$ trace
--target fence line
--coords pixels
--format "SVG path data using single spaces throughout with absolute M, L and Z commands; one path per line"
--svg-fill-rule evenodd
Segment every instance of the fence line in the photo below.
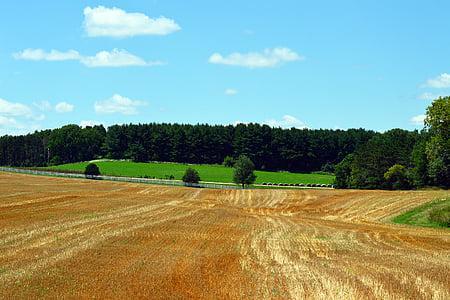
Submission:
M 152 179 L 148 178 L 122 177 L 101 175 L 99 176 L 90 176 L 89 179 L 96 179 L 112 181 L 124 182 L 139 183 L 160 185 L 179 186 L 184 186 L 201 188 L 222 189 L 240 189 L 240 186 L 235 185 L 231 185 L 211 183 L 185 183 L 181 181 L 177 180 Z M 16 173 L 38 175 L 50 176 L 54 177 L 77 178 L 86 178 L 85 174 L 73 173 L 68 173 L 45 171 L 29 169 L 24 169 L 5 167 L 0 167 L 0 171 L 11 172 Z

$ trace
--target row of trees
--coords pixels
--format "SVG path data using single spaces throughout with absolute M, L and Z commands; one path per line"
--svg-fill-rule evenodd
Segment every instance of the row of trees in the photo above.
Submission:
M 266 125 L 252 124 L 232 126 L 209 125 L 156 124 L 123 125 L 113 125 L 106 130 L 103 126 L 98 126 L 82 128 L 76 125 L 68 125 L 58 129 L 38 132 L 24 136 L 4 136 L 0 138 L 0 165 L 21 166 L 41 166 L 91 160 L 98 158 L 129 159 L 136 161 L 161 161 L 191 163 L 222 163 L 226 157 L 237 158 L 243 154 L 253 161 L 257 169 L 282 170 L 301 172 L 317 171 L 326 166 L 332 166 L 376 135 L 375 132 L 362 129 L 338 130 L 308 130 L 272 128 Z
M 242 189 L 243 188 L 254 183 L 256 179 L 256 176 L 254 172 L 255 168 L 254 164 L 248 157 L 244 156 L 240 156 L 235 162 L 233 161 L 234 172 L 233 173 L 233 181 L 234 183 L 242 185 Z M 186 169 L 186 170 L 182 178 L 182 181 L 187 184 L 195 184 L 200 182 L 200 176 L 198 171 L 190 167 Z M 86 175 L 86 178 L 95 179 L 99 178 L 97 176 L 101 175 L 99 167 L 94 163 L 89 163 L 85 168 L 84 174 Z
M 224 162 L 229 162 L 225 165 L 229 167 L 234 167 L 233 178 L 233 182 L 240 185 L 244 188 L 254 183 L 256 179 L 256 176 L 254 172 L 255 167 L 252 161 L 245 155 L 241 155 L 236 161 L 233 160 L 232 162 L 226 159 Z M 194 168 L 187 168 L 182 178 L 182 181 L 189 184 L 192 183 L 197 183 L 201 180 L 199 174 Z
M 413 132 L 397 129 L 373 136 L 368 142 L 357 148 L 355 152 L 348 155 L 336 167 L 336 186 L 340 188 L 364 188 L 373 189 L 377 188 L 392 189 L 405 189 L 432 185 L 450 188 L 450 97 L 436 99 L 427 110 L 425 122 L 426 127 L 420 132 Z

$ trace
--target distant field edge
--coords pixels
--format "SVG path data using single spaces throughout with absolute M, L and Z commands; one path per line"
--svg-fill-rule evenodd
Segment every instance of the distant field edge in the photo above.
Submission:
M 398 224 L 404 224 L 408 225 L 425 227 L 434 228 L 443 228 L 450 229 L 450 196 L 449 198 L 437 199 L 414 208 L 399 215 L 393 218 L 391 222 Z
M 189 167 L 196 169 L 199 173 L 202 181 L 207 182 L 228 183 L 232 183 L 233 173 L 233 168 L 227 167 L 221 165 L 177 163 L 171 162 L 152 162 L 142 163 L 120 160 L 102 160 L 100 161 L 94 161 L 98 166 L 102 175 L 145 178 L 164 179 L 172 179 L 181 180 L 186 169 Z M 264 185 L 284 184 L 289 185 L 303 184 L 318 185 L 332 185 L 335 179 L 334 175 L 325 174 L 303 173 L 298 173 L 256 170 L 255 173 L 257 177 L 255 184 Z M 75 172 L 82 173 L 89 162 L 79 162 L 39 168 L 38 169 L 42 170 L 62 172 Z
M 0 165 L 0 172 L 24 174 L 27 175 L 67 178 L 86 180 L 101 180 L 121 182 L 126 182 L 144 184 L 185 187 L 198 188 L 221 189 L 242 189 L 241 186 L 233 183 L 221 182 L 210 182 L 202 181 L 198 183 L 187 184 L 179 180 L 154 179 L 138 177 L 116 176 L 101 175 L 88 178 L 81 172 L 75 171 L 62 170 L 61 172 L 44 168 L 23 168 L 1 167 Z M 256 184 L 252 184 L 244 189 L 323 189 L 323 187 L 319 187 L 317 186 L 313 187 L 273 186 L 267 186 Z

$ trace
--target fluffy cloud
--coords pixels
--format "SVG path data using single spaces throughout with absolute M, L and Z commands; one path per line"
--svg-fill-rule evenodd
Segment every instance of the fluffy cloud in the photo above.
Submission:
M 306 124 L 300 120 L 292 116 L 288 115 L 284 115 L 281 120 L 277 120 L 273 119 L 265 122 L 265 124 L 266 124 L 272 127 L 290 128 L 295 127 L 293 128 L 303 129 L 308 128 Z
M 166 35 L 177 31 L 181 29 L 179 25 L 174 20 L 164 17 L 160 17 L 153 19 L 141 13 L 129 13 L 116 7 L 110 8 L 100 6 L 93 8 L 87 6 L 84 10 L 84 25 L 87 35 L 91 37 L 107 36 L 110 37 L 127 37 L 139 35 Z
M 52 61 L 77 60 L 81 58 L 80 54 L 74 50 L 70 50 L 63 52 L 56 50 L 51 50 L 49 53 L 41 49 L 26 49 L 24 50 L 13 54 L 14 59 L 27 60 L 32 60 L 37 61 L 41 60 Z
M 14 103 L 0 98 L 0 115 L 7 116 L 13 116 L 32 117 L 32 112 L 31 108 L 26 105 L 19 103 Z
M 114 94 L 111 98 L 101 101 L 96 102 L 94 106 L 96 112 L 104 114 L 119 113 L 126 115 L 133 115 L 138 113 L 138 109 L 139 107 L 147 105 L 147 103 L 143 101 L 137 100 L 133 100 L 122 96 L 118 94 Z
M 55 105 L 55 111 L 59 113 L 63 113 L 72 112 L 74 108 L 74 105 L 70 104 L 66 102 L 61 102 Z
M 0 98 L 0 135 L 7 134 L 17 135 L 18 134 L 25 134 L 31 132 L 40 128 L 40 124 L 36 124 L 36 121 L 40 121 L 44 119 L 45 115 L 41 114 L 37 115 L 33 113 L 32 109 L 28 106 L 24 104 L 11 102 Z
M 232 96 L 237 94 L 239 92 L 235 89 L 233 89 L 229 88 L 225 90 L 225 95 Z
M 424 121 L 426 117 L 426 115 L 419 115 L 412 117 L 410 120 L 411 123 L 415 125 L 423 126 L 424 125 Z
M 73 60 L 77 60 L 87 67 L 116 67 L 139 66 L 151 66 L 162 65 L 165 63 L 158 61 L 152 61 L 148 62 L 141 58 L 122 49 L 114 49 L 111 51 L 101 51 L 93 56 L 83 56 L 74 50 L 70 50 L 67 52 L 61 52 L 54 50 L 47 52 L 41 49 L 27 49 L 21 52 L 12 54 L 15 59 L 36 61 L 41 60 L 54 61 Z
M 82 63 L 88 67 L 114 67 L 137 66 L 149 66 L 162 65 L 163 63 L 158 61 L 152 62 L 147 62 L 141 58 L 130 53 L 125 50 L 118 49 L 114 49 L 110 52 L 104 51 L 99 52 L 94 56 L 83 57 L 81 60 Z
M 434 78 L 427 80 L 426 84 L 425 85 L 426 87 L 437 88 L 450 88 L 450 74 L 446 73 L 444 73 Z
M 272 49 L 266 49 L 262 52 L 239 53 L 235 52 L 227 56 L 223 56 L 219 53 L 215 53 L 209 57 L 209 62 L 215 64 L 221 64 L 234 66 L 238 66 L 250 68 L 261 68 L 274 67 L 279 65 L 283 63 L 301 60 L 305 58 L 288 48 L 274 48 Z

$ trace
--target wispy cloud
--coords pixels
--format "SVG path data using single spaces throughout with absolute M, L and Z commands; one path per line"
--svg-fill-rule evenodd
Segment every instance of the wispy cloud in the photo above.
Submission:
M 225 95 L 232 96 L 237 94 L 239 92 L 235 89 L 229 88 L 225 90 Z
M 142 58 L 122 49 L 114 49 L 111 51 L 101 51 L 92 56 L 83 56 L 73 49 L 66 52 L 61 52 L 54 50 L 47 52 L 41 49 L 26 49 L 26 50 L 13 54 L 14 59 L 40 61 L 38 60 L 53 61 L 77 60 L 84 65 L 91 68 L 98 67 L 117 67 L 140 66 L 152 66 L 163 65 L 164 63 L 160 61 L 146 61 Z
M 26 117 L 30 118 L 33 115 L 30 107 L 24 104 L 11 102 L 0 98 L 0 115 L 18 117 L 16 116 Z
M 45 101 L 35 102 L 33 104 L 34 106 L 41 111 L 45 112 L 50 111 L 53 109 L 51 103 L 49 101 L 43 100 Z
M 444 73 L 434 78 L 428 79 L 426 83 L 425 82 L 424 87 L 439 88 L 450 88 L 450 74 L 446 73 Z
M 94 106 L 96 113 L 107 114 L 118 113 L 126 115 L 134 115 L 138 113 L 138 108 L 142 106 L 146 106 L 147 102 L 139 100 L 133 100 L 129 98 L 122 96 L 118 94 L 114 94 L 111 98 L 101 101 L 96 102 Z
M 74 50 L 69 50 L 64 52 L 62 51 L 54 50 L 54 49 L 48 52 L 42 49 L 32 49 L 30 48 L 13 54 L 14 58 L 19 60 L 32 60 L 37 61 L 41 60 L 52 61 L 78 60 L 81 58 L 80 54 Z
M 262 52 L 258 52 L 240 53 L 236 52 L 225 56 L 219 53 L 215 53 L 209 57 L 209 62 L 213 64 L 220 64 L 234 66 L 238 66 L 250 68 L 261 68 L 274 67 L 280 65 L 284 63 L 296 61 L 305 59 L 304 58 L 292 50 L 288 48 L 280 48 L 266 49 Z
M 58 113 L 63 113 L 72 112 L 74 109 L 74 105 L 70 104 L 66 102 L 61 102 L 55 105 L 55 111 Z
M 308 128 L 306 124 L 302 121 L 290 115 L 285 115 L 280 119 L 282 120 L 278 120 L 272 119 L 265 122 L 264 123 L 272 127 L 291 128 L 303 129 Z
M 84 8 L 84 27 L 88 36 L 93 37 L 99 37 L 103 36 L 110 37 L 128 37 L 140 35 L 167 35 L 182 29 L 174 20 L 162 16 L 157 18 L 151 18 L 142 13 L 130 13 L 116 7 L 110 8 L 99 6 L 94 8 L 88 7 Z
M 434 100 L 439 98 L 445 96 L 445 94 L 438 94 L 426 92 L 421 94 L 418 97 L 418 99 L 423 100 Z
M 143 59 L 124 50 L 117 49 L 113 49 L 111 52 L 105 51 L 98 52 L 95 56 L 82 57 L 81 62 L 88 67 L 115 67 L 138 66 L 151 66 L 162 65 L 165 63 L 158 61 L 154 61 L 148 62 Z

